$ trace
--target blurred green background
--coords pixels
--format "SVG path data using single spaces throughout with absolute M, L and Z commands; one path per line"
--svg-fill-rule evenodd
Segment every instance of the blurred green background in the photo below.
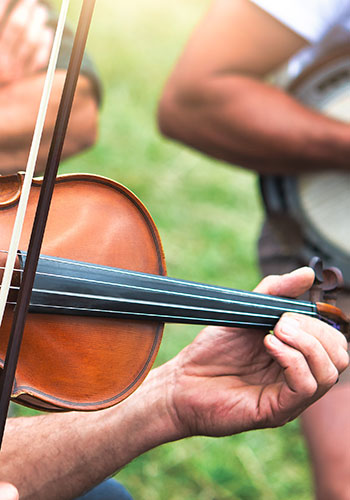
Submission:
M 88 46 L 104 85 L 104 102 L 101 110 L 99 140 L 93 149 L 61 165 L 61 172 L 88 172 L 108 176 L 127 186 L 142 200 L 152 215 L 162 237 L 169 276 L 251 290 L 259 279 L 256 257 L 256 242 L 262 217 L 256 179 L 252 173 L 225 165 L 163 139 L 158 133 L 155 118 L 157 103 L 164 82 L 194 26 L 209 4 L 208 0 L 178 0 L 172 3 L 161 0 L 135 0 L 131 1 L 97 0 Z M 117 477 L 130 491 L 136 500 L 170 500 L 277 499 L 302 500 L 311 499 L 310 475 L 307 455 L 297 421 L 281 429 L 258 431 L 222 439 L 194 438 L 162 446 L 140 457 L 121 471 Z M 174 325 L 166 327 L 157 363 L 162 363 L 174 355 L 194 338 L 200 328 Z M 80 2 L 73 2 L 70 18 L 75 25 Z

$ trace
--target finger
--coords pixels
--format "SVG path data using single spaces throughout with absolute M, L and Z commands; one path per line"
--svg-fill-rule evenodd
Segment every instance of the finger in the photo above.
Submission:
M 296 349 L 284 343 L 278 338 L 271 334 L 270 334 L 265 337 L 264 342 L 266 348 L 271 356 L 273 357 L 283 370 L 285 380 L 290 393 L 297 399 L 302 399 L 306 397 L 312 397 L 318 389 L 318 385 L 316 380 L 310 369 L 306 360 L 302 353 Z
M 323 386 L 332 386 L 341 372 L 345 370 L 349 363 L 349 356 L 347 350 L 347 343 L 344 336 L 337 330 L 323 322 L 314 318 L 310 318 L 302 315 L 287 313 L 280 320 L 277 324 L 274 330 L 275 334 L 280 340 L 303 353 L 309 365 L 311 370 L 319 384 Z
M 328 389 L 335 383 L 339 376 L 339 372 L 329 356 L 326 350 L 318 339 L 304 331 L 300 326 L 299 322 L 291 316 L 283 320 L 275 329 L 275 335 L 283 342 L 294 348 L 303 354 L 312 373 L 318 384 L 321 388 Z
M 314 273 L 312 269 L 308 267 L 303 267 L 290 273 L 279 276 L 269 276 L 263 279 L 254 291 L 260 293 L 279 296 L 294 297 L 298 297 L 304 293 L 312 286 L 314 279 Z
M 53 35 L 52 30 L 45 27 L 48 18 L 47 9 L 43 6 L 35 6 L 30 22 L 27 29 L 26 40 L 18 49 L 17 57 L 25 71 L 25 73 L 31 73 L 42 67 L 46 66 L 51 46 Z
M 37 0 L 21 0 L 11 14 L 5 26 L 2 36 L 2 50 L 6 52 L 9 56 L 9 59 L 14 59 L 18 49 L 25 42 L 27 30 L 27 27 L 30 23 L 31 16 Z
M 53 39 L 53 33 L 51 29 L 45 29 L 42 33 L 41 38 L 41 42 L 40 46 L 36 52 L 33 61 L 33 72 L 43 68 L 47 66 L 50 55 Z
M 265 346 L 270 356 L 279 364 L 283 371 L 284 380 L 280 385 L 278 389 L 277 406 L 274 411 L 280 415 L 280 421 L 284 423 L 293 419 L 297 416 L 312 402 L 319 398 L 322 394 L 318 394 L 318 385 L 316 380 L 311 372 L 307 363 L 303 355 L 295 349 L 285 344 L 273 335 L 268 334 L 264 339 Z

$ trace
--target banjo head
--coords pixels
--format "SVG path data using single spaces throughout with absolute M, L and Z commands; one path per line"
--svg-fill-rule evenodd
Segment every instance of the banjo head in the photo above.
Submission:
M 350 284 L 350 225 L 348 217 L 350 213 L 350 172 L 332 171 L 332 164 L 327 172 L 309 173 L 296 176 L 266 176 L 261 179 L 264 200 L 268 214 L 273 215 L 284 211 L 297 226 L 302 238 L 301 256 L 306 259 L 316 254 L 323 258 L 326 264 L 339 267 L 343 270 L 345 281 Z M 350 123 L 350 46 L 348 45 L 309 66 L 290 86 L 288 91 L 307 106 L 318 110 L 326 115 Z

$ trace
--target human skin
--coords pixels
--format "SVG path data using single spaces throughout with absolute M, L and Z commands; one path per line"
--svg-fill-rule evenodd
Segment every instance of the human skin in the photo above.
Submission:
M 11 419 L 7 422 L 0 459 L 0 478 L 14 484 L 19 490 L 21 499 L 71 499 L 91 488 L 144 452 L 161 444 L 195 435 L 224 436 L 259 428 L 280 426 L 294 418 L 308 406 L 321 397 L 335 384 L 340 373 L 349 363 L 346 340 L 341 333 L 317 319 L 290 313 L 283 315 L 276 326 L 273 335 L 252 330 L 206 327 L 194 341 L 170 361 L 152 371 L 137 391 L 117 406 L 100 412 L 57 414 Z M 307 267 L 286 275 L 270 277 L 263 280 L 256 290 L 262 293 L 295 297 L 307 290 L 313 281 L 313 271 Z
M 38 0 L 21 0 L 11 12 L 6 22 L 5 27 L 0 33 L 0 107 L 1 111 L 0 132 L 0 173 L 3 175 L 25 170 L 45 78 L 45 72 L 53 39 L 53 30 L 46 26 L 47 18 L 46 8 L 39 4 Z M 93 144 L 96 140 L 97 126 L 97 105 L 91 83 L 87 77 L 80 76 L 78 82 L 71 115 L 63 150 L 63 157 L 71 156 Z M 36 173 L 41 175 L 45 166 L 66 73 L 64 70 L 57 70 L 53 85 L 36 167 Z M 5 13 L 10 0 L 3 0 L 0 4 L 0 23 Z
M 0 496 L 1 500 L 18 500 L 19 498 L 17 489 L 12 485 L 8 483 L 2 482 L 0 482 Z
M 0 85 L 5 85 L 21 79 L 45 67 L 49 56 L 53 38 L 53 33 L 52 29 L 46 26 L 47 20 L 47 11 L 45 7 L 39 4 L 38 0 L 21 0 L 15 4 L 7 15 L 7 10 L 11 3 L 10 0 L 2 0 L 0 7 L 0 22 L 6 20 L 0 32 Z
M 0 122 L 0 171 L 2 175 L 14 173 L 20 170 L 25 170 L 43 86 L 45 74 L 41 73 L 0 88 L 0 104 L 1 114 L 3 118 Z M 71 156 L 87 148 L 95 142 L 97 133 L 98 109 L 89 78 L 80 75 L 77 87 L 63 150 L 63 158 Z M 55 77 L 40 147 L 36 169 L 36 174 L 41 174 L 45 167 L 65 77 L 65 71 L 58 70 Z
M 163 134 L 216 158 L 266 174 L 276 173 L 280 175 L 300 172 L 329 169 L 330 164 L 334 169 L 349 170 L 350 142 L 350 125 L 325 116 L 302 105 L 283 91 L 263 80 L 267 75 L 280 66 L 299 50 L 307 45 L 307 41 L 252 3 L 247 0 L 216 0 L 195 30 L 166 84 L 160 100 L 158 114 L 159 127 Z

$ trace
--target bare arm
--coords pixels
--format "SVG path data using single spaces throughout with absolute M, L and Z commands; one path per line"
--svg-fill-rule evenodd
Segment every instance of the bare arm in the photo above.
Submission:
M 192 344 L 179 353 L 174 359 L 154 370 L 136 392 L 116 407 L 99 412 L 88 413 L 52 414 L 38 417 L 11 419 L 7 424 L 0 460 L 0 479 L 13 483 L 19 490 L 21 499 L 67 499 L 74 498 L 146 451 L 161 444 L 193 435 L 225 436 L 252 429 L 282 425 L 296 416 L 333 386 L 339 374 L 348 364 L 345 338 L 331 327 L 315 319 L 293 314 L 286 314 L 275 327 L 275 337 L 258 332 L 235 329 L 211 327 L 203 330 Z M 259 285 L 258 292 L 289 296 L 297 296 L 308 288 L 314 279 L 312 271 L 305 268 L 288 275 L 266 279 Z
M 279 89 L 262 81 L 263 77 L 278 67 L 308 42 L 247 0 L 216 0 L 209 11 L 195 31 L 164 89 L 159 106 L 159 127 L 164 134 L 219 159 L 253 169 L 263 173 L 282 173 L 330 168 L 349 169 L 350 126 L 306 108 Z
M 2 118 L 0 122 L 0 174 L 12 173 L 25 169 L 42 91 L 45 74 L 40 73 L 14 82 L 8 85 L 0 87 L 0 106 Z M 96 139 L 98 114 L 96 101 L 88 77 L 80 76 L 77 87 L 63 152 L 63 157 L 70 156 L 92 145 Z M 45 166 L 58 108 L 65 76 L 65 71 L 59 70 L 56 74 L 41 143 L 36 174 L 41 174 Z

